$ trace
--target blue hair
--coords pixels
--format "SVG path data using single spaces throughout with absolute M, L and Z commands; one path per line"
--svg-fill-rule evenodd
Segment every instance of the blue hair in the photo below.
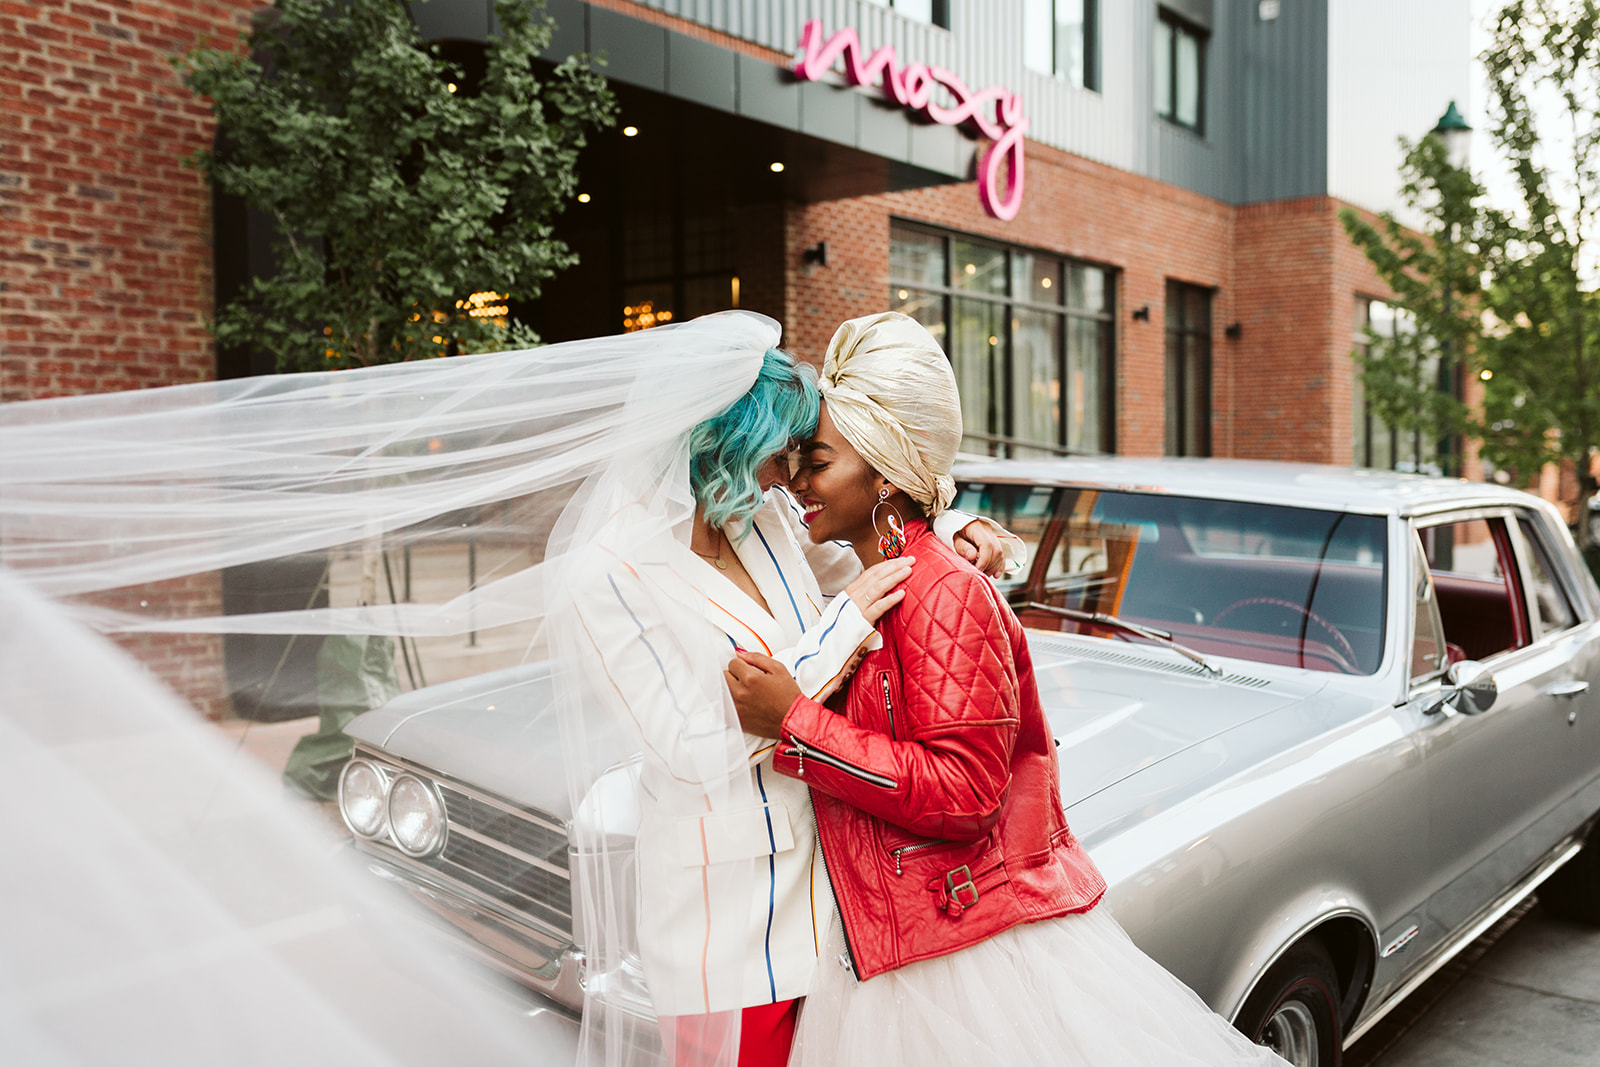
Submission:
M 724 412 L 695 426 L 690 437 L 690 482 L 696 500 L 701 504 L 707 522 L 717 527 L 733 522 L 747 525 L 762 505 L 763 494 L 757 475 L 763 465 L 795 440 L 812 435 L 819 417 L 820 396 L 812 368 L 799 364 L 790 354 L 774 348 L 766 351 L 759 374 L 751 388 Z

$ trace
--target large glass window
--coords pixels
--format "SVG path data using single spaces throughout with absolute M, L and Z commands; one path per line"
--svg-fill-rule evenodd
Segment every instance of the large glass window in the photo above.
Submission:
M 1100 86 L 1098 63 L 1098 0 L 1024 0 L 1024 60 L 1030 69 L 1059 77 L 1078 87 L 1098 90 Z
M 1104 452 L 1113 450 L 1111 413 L 1113 276 L 1106 268 L 896 221 L 892 227 L 890 261 L 890 306 L 924 324 L 949 353 L 959 386 L 966 431 L 964 451 L 1010 457 L 1074 452 Z
M 1387 423 L 1375 412 L 1363 386 L 1361 366 L 1355 368 L 1352 395 L 1353 448 L 1352 461 L 1354 466 L 1438 475 L 1442 472 L 1441 454 L 1444 444 L 1430 439 L 1420 430 L 1396 428 Z M 1388 339 L 1415 332 L 1415 322 L 1408 312 L 1377 299 L 1359 298 L 1355 302 L 1353 341 L 1356 356 L 1363 357 L 1371 354 L 1373 333 Z M 1425 360 L 1419 371 L 1424 378 L 1438 381 L 1441 389 L 1449 386 L 1437 357 Z
M 1199 134 L 1204 132 L 1205 108 L 1204 88 L 1207 33 L 1164 8 L 1159 8 L 1153 42 L 1153 94 L 1157 113 L 1161 118 Z
M 868 0 L 880 6 L 891 8 L 906 18 L 944 28 L 949 28 L 949 0 Z
M 1209 456 L 1211 452 L 1211 289 L 1169 280 L 1166 295 L 1166 454 L 1174 456 Z

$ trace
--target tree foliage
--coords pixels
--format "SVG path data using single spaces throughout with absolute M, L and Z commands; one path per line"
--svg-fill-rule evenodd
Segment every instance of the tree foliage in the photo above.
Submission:
M 272 218 L 276 224 L 278 272 L 271 278 L 255 278 L 242 296 L 219 310 L 214 328 L 220 345 L 249 345 L 272 352 L 280 369 L 320 369 L 376 364 L 504 347 L 533 339 L 516 323 L 468 315 L 467 297 L 483 291 L 534 299 L 542 282 L 577 259 L 553 234 L 552 220 L 576 191 L 576 160 L 590 130 L 613 121 L 614 102 L 602 78 L 579 55 L 569 58 L 541 80 L 533 65 L 555 28 L 538 0 L 497 3 L 499 31 L 488 43 L 486 69 L 477 86 L 420 36 L 403 0 L 279 0 L 256 18 L 239 51 L 204 46 L 175 61 L 192 90 L 209 99 L 221 132 L 216 151 L 198 151 L 190 160 L 219 187 Z
M 1440 433 L 1464 433 L 1480 440 L 1483 458 L 1524 485 L 1548 462 L 1572 461 L 1587 498 L 1595 493 L 1589 465 L 1600 447 L 1600 296 L 1597 292 L 1596 222 L 1600 207 L 1600 0 L 1508 0 L 1492 18 L 1492 44 L 1482 57 L 1488 79 L 1489 135 L 1511 163 L 1517 196 L 1511 205 L 1490 205 L 1478 180 L 1446 159 L 1441 145 L 1432 136 L 1406 146 L 1404 199 L 1427 219 L 1423 233 L 1410 233 L 1386 216 L 1375 228 L 1347 210 L 1344 226 L 1396 293 L 1397 304 L 1416 316 L 1416 336 L 1402 345 L 1377 345 L 1363 367 L 1365 383 L 1379 414 L 1398 425 Z M 1442 353 L 1483 378 L 1483 404 L 1471 410 L 1453 397 L 1438 395 L 1409 366 Z

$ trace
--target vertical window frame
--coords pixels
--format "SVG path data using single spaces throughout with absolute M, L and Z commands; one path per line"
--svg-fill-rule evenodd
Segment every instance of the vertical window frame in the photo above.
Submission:
M 1165 389 L 1165 454 L 1176 457 L 1208 457 L 1213 455 L 1214 388 L 1215 368 L 1213 287 L 1167 278 L 1166 283 L 1166 307 L 1164 317 Z M 1204 340 L 1203 378 L 1204 400 L 1202 421 L 1196 452 L 1187 450 L 1192 428 L 1187 424 L 1191 389 L 1197 384 L 1189 379 L 1189 344 Z M 1203 326 L 1189 322 L 1187 308 L 1191 297 L 1203 299 L 1207 310 Z M 1178 341 L 1176 355 L 1173 348 L 1174 338 Z
M 1155 100 L 1157 117 L 1163 122 L 1201 138 L 1206 136 L 1208 108 L 1207 80 L 1208 82 L 1210 32 L 1162 5 L 1157 5 L 1156 21 L 1169 29 L 1167 55 L 1160 62 L 1164 63 L 1166 72 L 1167 100 Z M 1196 119 L 1193 125 L 1179 120 L 1177 107 L 1180 91 L 1178 76 L 1178 51 L 1182 35 L 1196 41 L 1197 52 Z M 1153 70 L 1151 83 L 1154 96 L 1155 74 Z

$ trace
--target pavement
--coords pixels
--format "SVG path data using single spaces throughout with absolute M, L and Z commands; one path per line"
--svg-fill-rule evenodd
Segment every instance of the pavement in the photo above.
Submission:
M 1517 910 L 1472 945 L 1345 1054 L 1344 1067 L 1523 1067 L 1597 1067 L 1600 1063 L 1600 928 L 1575 923 L 1553 914 L 1534 900 Z

